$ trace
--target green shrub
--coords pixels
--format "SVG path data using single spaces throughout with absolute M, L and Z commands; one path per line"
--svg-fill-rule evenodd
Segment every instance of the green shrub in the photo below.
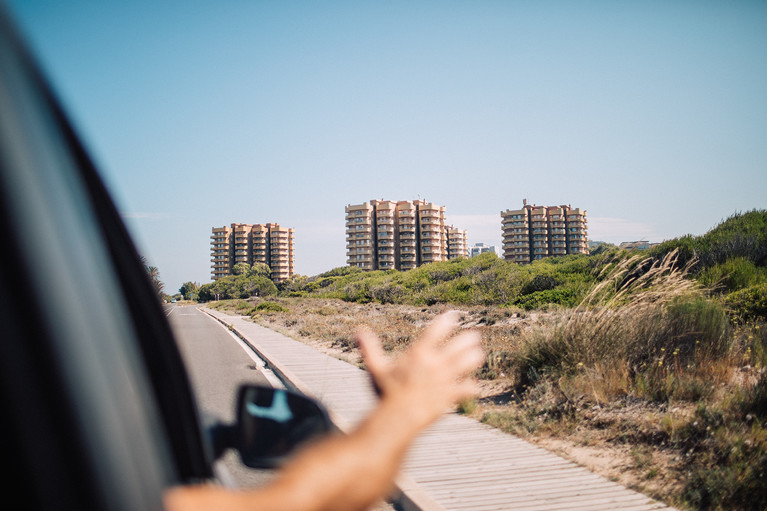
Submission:
M 658 378 L 665 379 L 667 366 L 671 363 L 676 367 L 684 368 L 695 363 L 697 357 L 719 358 L 727 356 L 732 342 L 729 322 L 722 306 L 717 302 L 705 298 L 683 271 L 673 268 L 673 254 L 665 263 L 656 265 L 616 291 L 616 282 L 626 281 L 626 275 L 638 266 L 628 259 L 591 292 L 576 309 L 562 311 L 560 315 L 551 317 L 525 332 L 521 339 L 515 373 L 519 383 L 530 383 L 542 374 L 560 375 L 575 374 L 586 368 L 621 366 L 642 377 L 635 381 L 646 390 L 638 389 L 644 394 L 661 395 L 654 390 L 664 388 L 669 392 L 679 388 L 680 382 L 689 389 L 683 393 L 691 395 L 697 393 L 688 384 L 678 381 L 659 382 Z M 538 292 L 522 298 L 557 293 L 558 289 Z M 654 363 L 663 370 L 650 371 Z M 529 307 L 537 305 L 519 302 Z
M 767 319 L 767 283 L 755 285 L 732 293 L 725 297 L 724 302 L 732 311 L 735 317 L 742 321 L 747 321 L 759 319 Z
M 255 311 L 261 313 L 272 313 L 289 312 L 289 309 L 282 305 L 278 303 L 270 301 L 265 301 L 260 303 L 255 307 Z
M 661 349 L 670 354 L 676 351 L 685 361 L 691 360 L 693 356 L 699 355 L 716 359 L 725 356 L 730 349 L 731 343 L 729 322 L 725 311 L 720 303 L 701 296 L 684 296 L 676 299 L 669 304 L 658 327 L 663 332 L 650 347 L 657 355 Z M 701 351 L 705 353 L 695 353 Z
M 550 289 L 534 292 L 521 296 L 511 303 L 526 310 L 539 309 L 547 305 L 556 305 L 568 307 L 577 305 L 578 299 L 576 293 L 573 289 L 562 288 L 558 289 Z
M 560 283 L 557 279 L 550 275 L 544 274 L 536 274 L 521 288 L 521 294 L 526 295 L 538 292 L 552 290 L 556 288 Z
M 370 288 L 370 292 L 373 299 L 374 300 L 381 303 L 400 303 L 407 293 L 406 289 L 402 285 L 389 280 L 377 285 L 372 285 Z
M 342 297 L 345 301 L 361 303 L 369 303 L 374 299 L 371 290 L 370 292 L 369 283 L 365 280 L 349 282 L 343 289 Z
M 742 257 L 736 257 L 714 265 L 704 270 L 697 279 L 704 285 L 720 291 L 729 292 L 735 291 L 758 284 L 765 281 L 765 272 L 764 268 L 759 268 L 751 261 Z
M 425 304 L 430 305 L 438 303 L 471 304 L 471 282 L 468 276 L 462 278 L 436 284 L 422 291 L 418 296 Z
M 692 261 L 697 261 L 695 271 L 700 271 L 725 262 L 729 259 L 736 258 L 742 258 L 750 261 L 757 266 L 764 266 L 767 258 L 767 210 L 753 210 L 746 213 L 733 215 L 702 236 L 695 237 L 689 235 L 662 243 L 650 251 L 650 255 L 656 258 L 661 258 L 674 250 L 678 251 L 679 256 L 678 265 L 683 266 Z
M 254 309 L 253 305 L 249 302 L 245 300 L 238 300 L 235 305 L 235 311 L 239 313 L 244 315 L 248 315 L 252 313 Z

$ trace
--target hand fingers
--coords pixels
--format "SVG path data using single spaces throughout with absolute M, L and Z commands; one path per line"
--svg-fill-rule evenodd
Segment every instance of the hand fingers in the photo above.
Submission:
M 476 396 L 479 392 L 479 386 L 476 380 L 470 379 L 458 383 L 454 388 L 454 402 L 456 402 L 469 398 Z
M 421 347 L 428 348 L 432 348 L 448 337 L 458 327 L 458 317 L 459 315 L 457 311 L 449 311 L 438 316 L 428 325 L 419 339 L 418 343 Z
M 385 372 L 389 363 L 386 355 L 377 336 L 367 328 L 363 327 L 357 331 L 356 336 L 362 355 L 368 370 L 374 377 Z
M 459 334 L 444 348 L 442 355 L 444 358 L 446 367 L 452 367 L 457 374 L 462 375 L 479 368 L 485 362 L 486 358 L 485 354 L 480 345 L 481 337 L 476 331 L 467 331 Z

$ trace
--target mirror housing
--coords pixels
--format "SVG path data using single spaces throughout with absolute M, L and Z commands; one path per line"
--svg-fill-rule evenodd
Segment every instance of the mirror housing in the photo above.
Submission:
M 283 389 L 277 389 L 265 386 L 246 384 L 238 388 L 235 423 L 231 425 L 218 425 L 213 428 L 213 442 L 216 459 L 228 448 L 233 448 L 238 451 L 243 464 L 252 468 L 274 468 L 280 465 L 301 446 L 334 430 L 334 426 L 326 409 L 317 401 L 304 395 Z

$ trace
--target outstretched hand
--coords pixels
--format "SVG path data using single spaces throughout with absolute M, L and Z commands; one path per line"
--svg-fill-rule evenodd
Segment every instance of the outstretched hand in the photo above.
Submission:
M 398 359 L 390 360 L 385 353 L 377 336 L 368 329 L 362 329 L 356 334 L 364 360 L 377 390 L 384 401 L 390 400 L 398 404 L 416 429 L 424 427 L 437 418 L 455 403 L 476 393 L 477 385 L 471 373 L 482 365 L 486 357 L 480 347 L 480 335 L 474 331 L 464 331 L 451 338 L 458 324 L 458 312 L 449 312 L 440 315 L 426 328 L 418 340 Z

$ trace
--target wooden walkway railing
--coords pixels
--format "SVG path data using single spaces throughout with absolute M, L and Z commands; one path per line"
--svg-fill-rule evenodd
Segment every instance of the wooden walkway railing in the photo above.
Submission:
M 407 456 L 403 473 L 397 482 L 398 492 L 394 500 L 405 510 L 435 511 L 440 510 L 588 510 L 592 511 L 607 510 L 639 511 L 670 508 L 662 503 L 610 481 L 558 456 L 515 437 L 458 414 L 448 414 L 426 430 L 416 441 Z M 358 367 L 331 357 L 305 344 L 254 323 L 246 318 L 226 315 L 206 308 L 205 312 L 227 325 L 257 352 L 288 387 L 313 396 L 326 405 L 337 425 L 345 431 L 364 418 L 375 405 L 376 399 L 366 373 Z

